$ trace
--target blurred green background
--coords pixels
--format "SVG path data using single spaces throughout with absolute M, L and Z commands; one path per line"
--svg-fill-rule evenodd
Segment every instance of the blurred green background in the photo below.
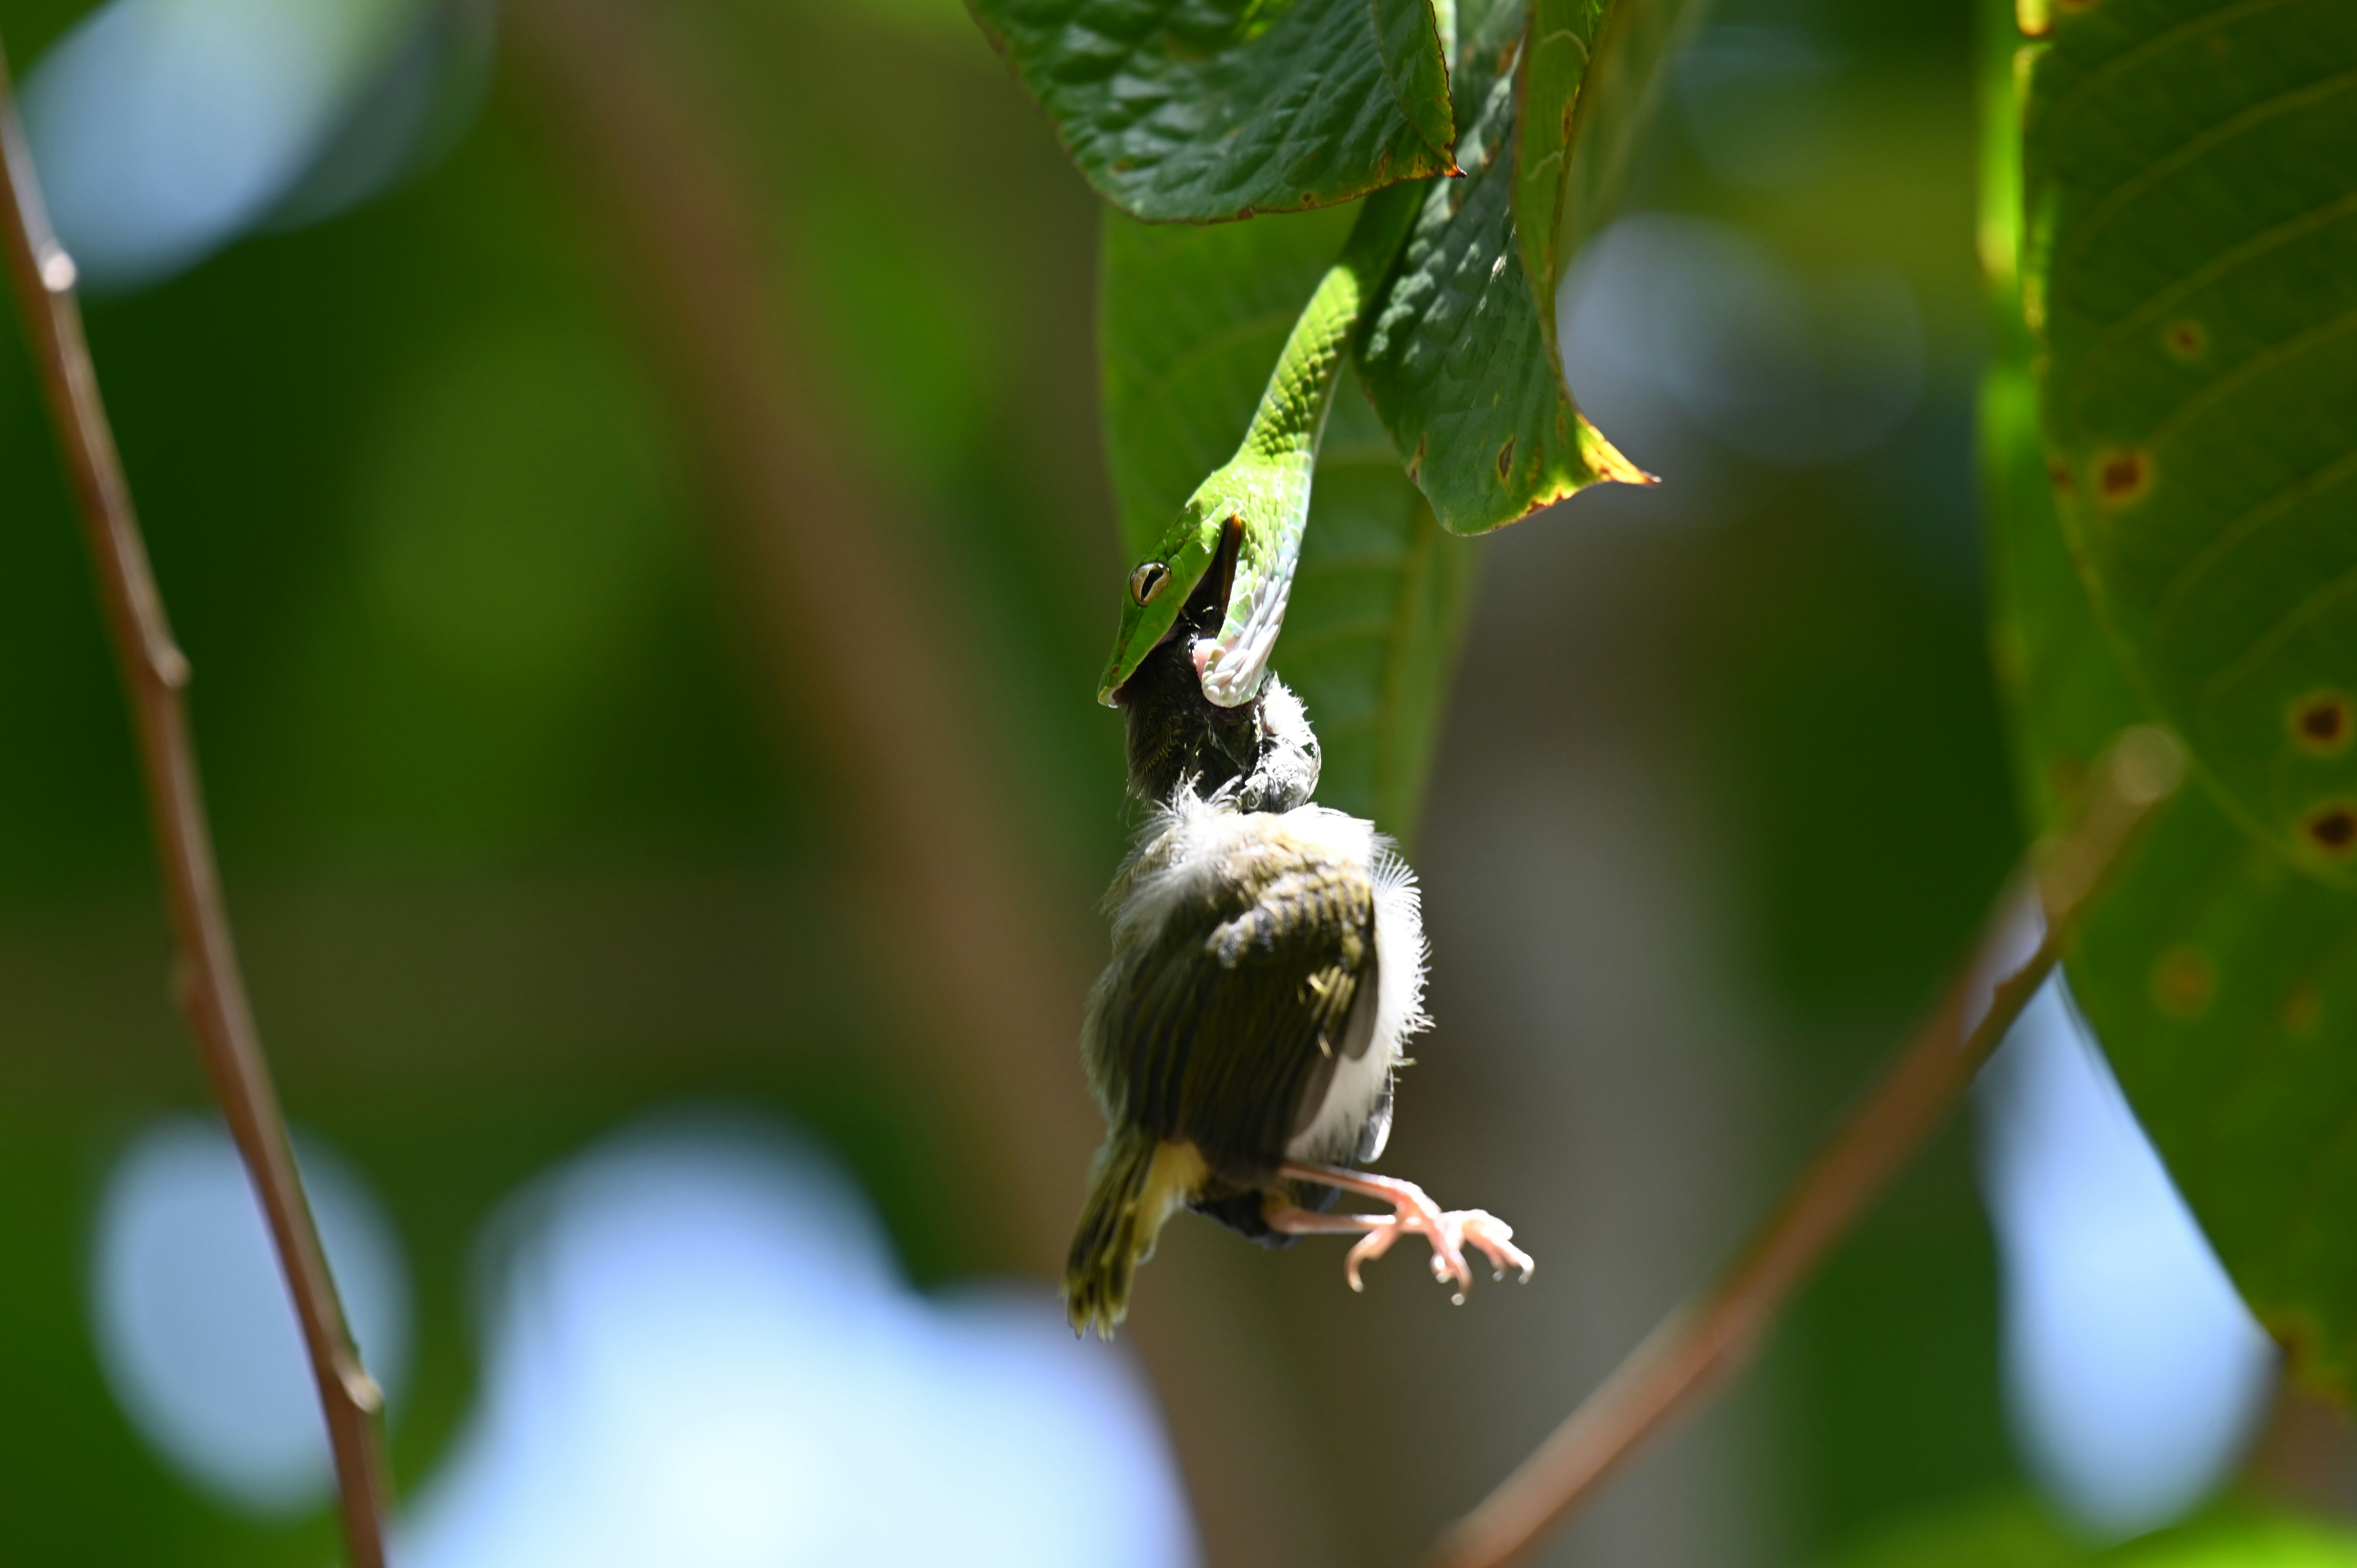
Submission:
M 747 521 L 578 121 L 546 6 L 501 19 L 445 140 L 389 186 L 321 221 L 260 224 L 172 276 L 89 299 L 90 336 L 167 601 L 198 673 L 192 705 L 229 890 L 262 1026 L 291 1117 L 375 1192 L 409 1261 L 414 1344 L 392 1434 L 404 1491 L 449 1463 L 483 1373 L 479 1237 L 513 1193 L 617 1128 L 680 1102 L 751 1107 L 811 1138 L 856 1178 L 919 1287 L 1040 1271 L 1007 1147 L 1069 1148 L 980 1093 L 959 1021 L 909 1005 L 929 955 L 862 832 L 842 726 L 796 693 L 837 672 L 780 669 L 763 626 L 794 609 L 744 564 Z M 1986 304 L 1974 257 L 1975 36 L 1962 1 L 1725 0 L 1672 91 L 1628 206 L 1732 225 L 1797 279 L 1870 269 L 1912 302 L 1918 375 L 1867 438 L 1803 467 L 1763 463 L 1571 371 L 1589 413 L 1662 487 L 1585 496 L 1478 544 L 1480 589 L 1418 843 L 1436 949 L 1432 1012 L 1386 1167 L 1510 1217 L 1543 1265 L 1535 1283 L 1452 1309 L 1398 1262 L 1350 1296 L 1331 1248 L 1265 1255 L 1182 1222 L 1142 1278 L 1136 1338 L 1168 1412 L 1207 1558 L 1222 1563 L 1410 1563 L 1733 1246 L 1947 975 L 2020 845 L 1983 642 L 1971 429 Z M 1135 814 L 1121 803 L 1119 720 L 1089 700 L 1122 570 L 1095 434 L 1094 207 L 1039 114 L 952 0 L 681 0 L 631 16 L 649 83 L 694 133 L 759 269 L 749 349 L 847 438 L 837 458 L 878 505 L 811 527 L 861 529 L 914 597 L 941 686 L 976 740 L 962 750 L 1046 962 L 1044 1071 L 1078 1096 L 1071 1042 L 1102 939 L 1092 910 Z M 207 1497 L 139 1435 L 103 1378 L 91 1331 L 94 1218 L 111 1164 L 154 1117 L 205 1106 L 200 1073 L 167 999 L 168 960 L 122 703 L 37 389 L 12 321 L 0 351 L 0 1530 L 7 1563 L 319 1564 L 336 1551 L 325 1506 L 272 1520 Z M 2007 1438 L 1998 1376 L 1997 1273 L 1963 1125 L 1946 1133 L 1813 1283 L 1739 1391 L 1641 1461 L 1544 1562 L 1812 1564 L 1900 1538 L 2032 1541 L 1957 1561 L 2064 1561 Z M 0 35 L 26 77 L 88 8 L 5 0 Z

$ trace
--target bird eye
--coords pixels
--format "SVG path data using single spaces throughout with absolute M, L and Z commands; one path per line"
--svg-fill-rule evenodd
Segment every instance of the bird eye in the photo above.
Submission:
M 1167 585 L 1171 575 L 1167 564 L 1157 562 L 1149 562 L 1137 567 L 1131 576 L 1129 585 L 1135 602 L 1142 607 L 1151 603 Z

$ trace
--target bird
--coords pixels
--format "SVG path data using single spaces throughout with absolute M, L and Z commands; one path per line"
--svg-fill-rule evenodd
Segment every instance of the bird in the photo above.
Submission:
M 1427 950 L 1415 878 L 1391 842 L 1362 819 L 1308 801 L 1318 777 L 1318 746 L 1301 703 L 1274 677 L 1223 732 L 1207 726 L 1180 618 L 1178 633 L 1149 655 L 1126 684 L 1133 789 L 1157 800 L 1105 897 L 1114 952 L 1087 1003 L 1081 1047 L 1091 1090 L 1108 1123 L 1067 1262 L 1064 1295 L 1071 1326 L 1108 1337 L 1125 1316 L 1135 1271 L 1175 1211 L 1187 1207 L 1265 1245 L 1284 1246 L 1307 1234 L 1355 1234 L 1344 1268 L 1352 1290 L 1361 1288 L 1361 1266 L 1411 1233 L 1431 1244 L 1433 1272 L 1462 1298 L 1471 1281 L 1467 1247 L 1530 1278 L 1534 1261 L 1512 1244 L 1512 1229 L 1483 1210 L 1444 1211 L 1415 1184 L 1350 1167 L 1379 1159 L 1391 1130 L 1394 1079 L 1408 1040 L 1428 1026 L 1422 1004 Z M 1345 1192 L 1390 1206 L 1388 1213 L 1334 1213 Z

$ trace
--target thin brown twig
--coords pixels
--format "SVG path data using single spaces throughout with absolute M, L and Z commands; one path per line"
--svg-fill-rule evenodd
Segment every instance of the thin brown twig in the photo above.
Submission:
M 1676 1310 L 1493 1492 L 1443 1535 L 1432 1568 L 1503 1568 L 1532 1552 L 1637 1447 L 1748 1360 L 1791 1294 L 1942 1121 L 2061 959 L 2078 918 L 2151 814 L 2176 789 L 2182 768 L 2177 744 L 2157 729 L 2138 728 L 2123 735 L 2095 775 L 2089 798 L 2069 835 L 2032 850 L 2029 890 L 2008 891 L 1973 965 L 1951 988 L 1937 1013 L 1907 1046 L 1885 1080 L 1808 1167 L 1730 1272 L 1706 1297 Z M 2039 920 L 2036 944 L 2026 958 L 2016 958 L 2025 913 Z
M 178 1000 L 262 1206 L 295 1305 L 326 1418 L 339 1488 L 341 1519 L 350 1568 L 384 1568 L 382 1520 L 392 1493 L 377 1424 L 383 1400 L 350 1338 L 296 1167 L 240 974 L 223 901 L 183 698 L 191 669 L 171 633 L 103 406 L 75 296 L 76 269 L 50 228 L 0 52 L 0 188 L 10 274 L 79 505 L 111 633 L 129 694 L 154 833 L 177 948 Z

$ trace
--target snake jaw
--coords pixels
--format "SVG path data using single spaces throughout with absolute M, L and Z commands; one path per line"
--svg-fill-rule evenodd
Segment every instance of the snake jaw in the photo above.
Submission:
M 1263 687 L 1282 627 L 1298 557 L 1298 531 L 1294 531 L 1290 549 L 1282 546 L 1251 576 L 1241 571 L 1219 636 L 1199 640 L 1191 651 L 1206 698 L 1215 704 L 1231 708 L 1253 700 Z
M 1304 531 L 1300 524 L 1309 499 L 1306 467 L 1297 474 L 1286 465 L 1269 465 L 1260 476 L 1250 503 L 1260 525 L 1243 527 L 1222 626 L 1216 637 L 1198 641 L 1193 652 L 1205 697 L 1217 706 L 1232 707 L 1250 702 L 1262 691 L 1283 625 L 1299 558 Z

